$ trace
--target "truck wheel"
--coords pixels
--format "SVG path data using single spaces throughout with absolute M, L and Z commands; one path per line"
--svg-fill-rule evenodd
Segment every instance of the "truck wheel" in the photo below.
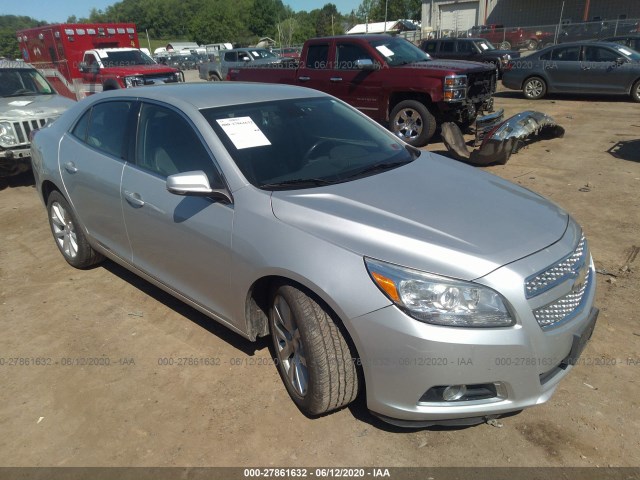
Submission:
M 47 203 L 47 208 L 50 226 L 57 246 L 67 262 L 75 268 L 87 268 L 100 262 L 103 260 L 103 256 L 92 248 L 85 236 L 75 214 L 64 196 L 57 191 L 53 191 L 49 196 Z
M 425 146 L 430 138 L 434 135 L 436 127 L 436 122 L 435 118 L 429 111 L 426 106 L 418 101 L 412 100 L 405 100 L 397 104 L 393 109 L 390 116 L 390 130 L 403 140 L 413 146 L 418 147 Z
M 524 96 L 528 99 L 535 100 L 543 98 L 546 94 L 547 88 L 545 81 L 539 77 L 530 77 L 524 82 L 523 87 L 523 92 Z
M 632 100 L 636 102 L 640 102 L 640 79 L 634 83 L 634 84 L 631 90 L 631 94 Z
M 208 77 L 208 80 L 213 82 L 221 80 L 219 76 L 215 73 L 210 73 Z
M 537 49 L 538 47 L 538 43 L 535 39 L 531 39 L 527 41 L 525 46 L 527 50 L 533 51 Z
M 331 315 L 314 298 L 292 285 L 283 283 L 276 288 L 271 297 L 269 317 L 269 325 L 275 351 L 278 370 L 290 396 L 303 413 L 310 415 L 320 415 L 346 406 L 356 398 L 358 391 L 358 376 L 349 346 Z
M 499 44 L 499 48 L 502 50 L 510 50 L 511 48 L 511 43 L 507 41 L 504 41 Z

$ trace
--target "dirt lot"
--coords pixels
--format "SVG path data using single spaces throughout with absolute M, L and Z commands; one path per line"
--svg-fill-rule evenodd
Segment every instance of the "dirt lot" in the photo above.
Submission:
M 640 106 L 624 99 L 557 97 L 536 102 L 525 101 L 518 92 L 499 92 L 495 104 L 509 115 L 530 108 L 551 114 L 567 131 L 565 138 L 538 142 L 513 156 L 506 166 L 489 166 L 486 170 L 545 195 L 570 212 L 584 227 L 598 268 L 612 275 L 598 274 L 597 305 L 601 310 L 598 326 L 579 366 L 566 378 L 548 403 L 501 420 L 501 428 L 487 424 L 461 429 L 398 430 L 372 418 L 362 402 L 331 415 L 311 420 L 302 415 L 290 400 L 272 364 L 266 340 L 253 345 L 111 262 L 89 271 L 77 271 L 67 265 L 53 243 L 45 212 L 27 175 L 16 179 L 0 192 L 0 359 L 0 466 L 631 466 L 640 467 L 640 294 L 640 259 L 636 259 L 640 238 Z M 219 366 L 161 366 L 162 358 L 220 358 Z M 87 358 L 109 359 L 110 366 L 80 365 Z M 34 365 L 34 358 L 51 359 L 51 365 Z M 444 152 L 443 143 L 433 143 L 427 149 Z

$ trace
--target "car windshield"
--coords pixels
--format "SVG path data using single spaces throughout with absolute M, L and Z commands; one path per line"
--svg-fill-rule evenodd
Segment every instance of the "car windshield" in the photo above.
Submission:
M 100 59 L 104 67 L 121 67 L 133 65 L 152 65 L 156 63 L 153 59 L 139 50 L 127 50 L 115 51 L 106 51 L 104 56 Z
M 277 55 L 265 49 L 254 49 L 249 52 L 254 59 L 273 58 L 277 58 Z
M 306 188 L 349 181 L 400 166 L 413 160 L 419 155 L 419 151 L 406 145 L 351 108 L 332 98 L 312 98 L 308 99 L 294 99 L 208 109 L 200 111 L 212 127 L 247 180 L 255 186 L 268 190 L 282 190 Z
M 405 39 L 393 37 L 389 37 L 388 39 L 371 41 L 370 44 L 382 55 L 383 55 L 389 66 L 396 66 L 409 64 L 419 62 L 430 61 L 431 59 L 426 53 Z
M 640 53 L 627 47 L 623 46 L 616 46 L 615 49 L 617 51 L 628 58 L 635 62 L 639 62 L 640 60 Z
M 487 51 L 496 50 L 496 47 L 492 44 L 490 42 L 486 41 L 482 40 L 484 41 L 476 41 L 475 43 L 482 52 Z
M 49 95 L 56 93 L 47 81 L 37 70 L 29 68 L 23 68 L 21 69 L 4 69 L 0 70 L 0 97 L 6 97 L 40 95 Z

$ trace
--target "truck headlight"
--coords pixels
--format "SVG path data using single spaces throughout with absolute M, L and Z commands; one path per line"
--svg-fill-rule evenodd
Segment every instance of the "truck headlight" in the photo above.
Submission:
M 8 147 L 16 145 L 19 143 L 15 130 L 11 122 L 7 121 L 0 121 L 0 144 L 4 147 Z
M 125 85 L 126 88 L 134 87 L 138 86 L 142 86 L 144 85 L 144 81 L 142 77 L 138 76 L 126 76 L 128 77 L 124 77 Z
M 467 79 L 466 75 L 453 75 L 445 77 L 445 89 L 452 88 L 466 87 L 467 83 Z
M 506 327 L 514 325 L 515 321 L 506 305 L 504 298 L 493 290 L 475 283 L 456 280 L 425 273 L 375 260 L 365 258 L 365 263 L 369 273 L 374 282 L 389 299 L 406 313 L 417 320 L 431 324 L 454 327 Z

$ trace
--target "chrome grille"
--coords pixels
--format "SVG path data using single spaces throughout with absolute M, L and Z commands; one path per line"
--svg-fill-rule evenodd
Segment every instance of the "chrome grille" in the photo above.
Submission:
M 592 270 L 588 270 L 590 271 L 581 287 L 577 290 L 573 291 L 551 303 L 543 307 L 534 310 L 533 313 L 539 325 L 543 328 L 547 328 L 570 319 L 577 310 L 581 303 L 585 293 L 591 281 Z
M 17 136 L 19 145 L 29 145 L 29 136 L 32 131 L 43 127 L 51 120 L 55 118 L 40 118 L 38 119 L 34 119 L 26 120 L 18 122 L 13 122 L 13 126 Z
M 543 271 L 533 276 L 527 278 L 525 285 L 526 298 L 531 298 L 540 294 L 554 287 L 570 277 L 575 275 L 576 270 L 583 264 L 586 259 L 588 250 L 586 240 L 584 236 L 582 236 L 574 252 L 567 257 Z

